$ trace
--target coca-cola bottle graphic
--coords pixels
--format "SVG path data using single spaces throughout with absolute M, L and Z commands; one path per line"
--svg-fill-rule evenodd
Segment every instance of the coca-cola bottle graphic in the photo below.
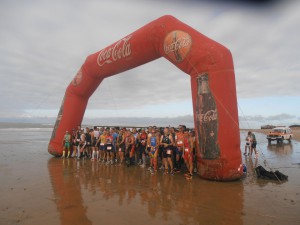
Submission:
M 198 135 L 198 141 L 200 149 L 200 154 L 203 159 L 215 159 L 220 157 L 220 151 L 217 139 L 218 135 L 218 114 L 216 106 L 215 100 L 211 92 L 209 84 L 209 77 L 207 73 L 197 75 L 197 81 L 198 89 L 196 103 L 196 121 L 197 127 L 196 127 Z
M 174 49 L 174 53 L 176 61 L 180 62 L 181 60 L 182 62 L 182 58 L 178 48 L 175 47 Z M 178 39 L 177 36 L 177 32 L 174 32 L 173 35 L 173 42 L 175 45 L 176 47 L 177 39 Z

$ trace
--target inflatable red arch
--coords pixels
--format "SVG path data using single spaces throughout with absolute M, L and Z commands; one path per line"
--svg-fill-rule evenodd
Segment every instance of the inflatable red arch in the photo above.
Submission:
M 242 174 L 240 143 L 235 80 L 233 63 L 230 51 L 220 44 L 210 39 L 172 16 L 167 15 L 153 21 L 111 45 L 87 57 L 84 63 L 66 90 L 48 148 L 49 153 L 59 157 L 62 153 L 62 141 L 66 130 L 70 130 L 81 124 L 89 98 L 100 84 L 103 79 L 149 62 L 159 58 L 164 57 L 191 77 L 191 86 L 197 148 L 199 174 L 202 178 L 222 181 L 239 179 Z

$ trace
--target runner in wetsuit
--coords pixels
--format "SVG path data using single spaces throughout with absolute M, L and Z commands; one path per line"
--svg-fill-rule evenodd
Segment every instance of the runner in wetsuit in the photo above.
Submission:
M 86 132 L 85 134 L 86 140 L 86 144 L 85 153 L 84 153 L 86 158 L 89 158 L 91 155 L 92 138 L 91 137 L 90 130 L 87 126 L 86 128 Z
M 99 130 L 95 125 L 93 132 L 91 136 L 92 136 L 92 156 L 91 160 L 94 160 L 95 158 L 95 153 L 96 155 L 96 160 L 98 160 L 99 155 L 98 146 L 99 148 L 98 142 L 98 138 L 99 140 L 100 134 Z
M 151 132 L 151 136 L 149 135 L 148 134 L 147 146 L 150 146 L 150 150 L 149 154 L 150 160 L 150 170 L 151 174 L 153 174 L 157 172 L 157 158 L 158 152 L 159 140 L 156 133 L 155 134 L 155 130 L 152 128 Z
M 67 148 L 67 158 L 69 158 L 71 150 L 70 151 L 71 143 L 71 136 L 67 130 L 65 136 L 64 134 L 63 143 L 63 151 L 62 158 L 66 157 L 65 156 L 65 152 Z
M 193 150 L 194 146 L 193 139 L 190 135 L 190 134 L 186 129 L 184 132 L 183 148 L 184 150 L 183 156 L 186 166 L 188 170 L 188 173 L 185 175 L 187 179 L 192 179 L 193 173 Z
M 168 172 L 168 165 L 170 165 L 170 172 L 173 176 L 174 175 L 172 157 L 172 148 L 173 144 L 174 144 L 172 135 L 169 133 L 169 129 L 168 128 L 164 128 L 164 133 L 161 137 L 160 142 L 163 148 L 162 154 L 163 162 L 165 170 L 165 174 L 169 173 Z
M 107 160 L 106 165 L 113 164 L 113 135 L 112 137 L 113 132 L 111 131 L 112 132 L 107 132 L 106 139 L 106 144 L 105 144 L 107 155 Z
M 117 140 L 118 134 L 116 128 L 114 128 L 112 129 L 113 143 L 113 159 L 115 162 L 116 164 L 117 162 L 117 152 L 118 154 L 117 147 Z
M 120 161 L 119 165 L 122 165 L 124 160 L 125 144 L 125 139 L 124 134 L 122 129 L 121 131 L 120 129 L 119 134 L 117 138 L 117 149 Z
M 196 173 L 197 171 L 197 161 L 196 146 L 196 139 L 195 132 L 193 129 L 190 131 L 190 135 L 192 139 L 193 143 L 193 152 L 192 150 L 193 154 L 193 172 Z

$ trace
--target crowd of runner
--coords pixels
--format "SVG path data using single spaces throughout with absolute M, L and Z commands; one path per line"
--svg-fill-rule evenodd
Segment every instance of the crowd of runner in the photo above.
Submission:
M 193 174 L 196 170 L 195 137 L 195 132 L 191 129 L 187 129 L 185 125 L 180 125 L 177 129 L 170 127 L 161 128 L 157 127 L 140 128 L 140 129 L 135 128 L 99 127 L 96 126 L 91 129 L 87 126 L 84 130 L 79 126 L 70 133 L 67 130 L 63 140 L 63 153 L 62 157 L 72 157 L 76 159 L 87 159 L 94 160 L 107 165 L 115 165 L 120 166 L 125 165 L 129 167 L 135 165 L 144 168 L 148 167 L 148 169 L 152 175 L 156 174 L 159 168 L 165 174 L 171 174 L 184 172 L 187 179 L 192 179 Z

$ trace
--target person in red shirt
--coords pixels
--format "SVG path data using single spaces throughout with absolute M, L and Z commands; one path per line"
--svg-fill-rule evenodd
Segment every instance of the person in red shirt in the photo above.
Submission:
M 188 170 L 188 171 L 185 175 L 188 180 L 192 179 L 193 171 L 193 153 L 194 143 L 193 139 L 190 134 L 188 130 L 185 130 L 184 133 L 183 148 L 184 150 L 183 155 L 184 161 Z
M 146 165 L 146 153 L 147 139 L 147 135 L 148 137 L 147 132 L 146 134 L 144 127 L 143 129 L 142 127 L 141 132 L 138 136 L 138 141 L 139 145 L 137 146 L 139 146 L 138 150 L 139 154 L 139 158 L 142 159 L 141 167 L 143 167 L 143 169 Z
M 186 128 L 184 125 L 180 125 L 179 127 L 179 131 L 176 133 L 175 138 L 175 142 L 176 162 L 176 166 L 175 170 L 176 172 L 180 172 L 181 168 L 182 160 L 183 148 L 184 132 Z

